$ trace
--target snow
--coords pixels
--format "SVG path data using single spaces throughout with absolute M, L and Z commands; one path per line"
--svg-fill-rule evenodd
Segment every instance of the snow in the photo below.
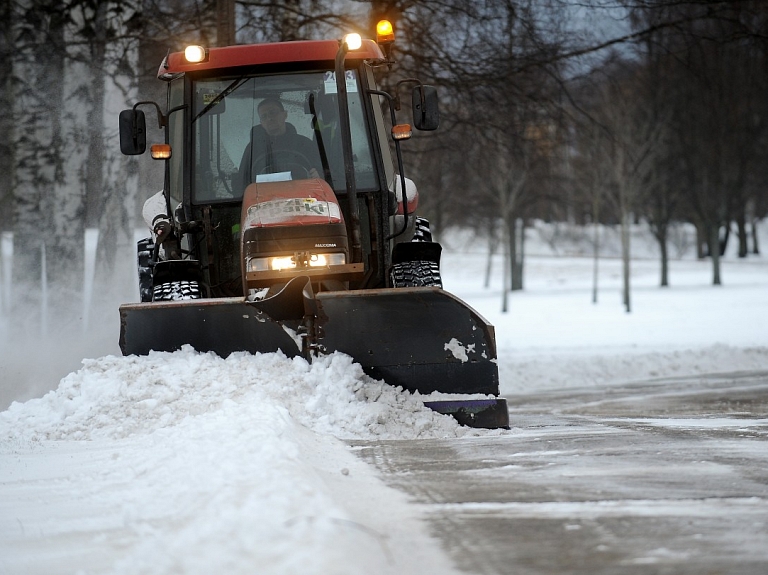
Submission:
M 225 359 L 186 348 L 175 353 L 154 353 L 147 357 L 89 356 L 78 370 L 36 384 L 52 391 L 10 406 L 0 414 L 0 572 L 12 574 L 57 573 L 382 573 L 457 572 L 436 541 L 430 537 L 417 506 L 386 485 L 344 440 L 401 440 L 489 436 L 515 432 L 470 430 L 423 407 L 424 400 L 368 378 L 349 357 L 337 353 L 311 363 L 277 354 L 237 354 Z M 486 263 L 482 242 L 458 233 L 446 239 L 442 266 L 445 288 L 467 301 L 496 327 L 502 395 L 518 397 L 550 390 L 604 386 L 649 379 L 735 371 L 768 370 L 768 260 L 759 255 L 740 260 L 728 253 L 723 263 L 723 286 L 711 287 L 711 263 L 694 259 L 682 233 L 677 258 L 670 263 L 671 288 L 657 288 L 659 271 L 652 244 L 639 229 L 633 239 L 632 312 L 627 314 L 620 301 L 620 260 L 600 259 L 598 303 L 592 304 L 592 263 L 588 232 L 539 226 L 529 231 L 524 291 L 511 294 L 508 314 L 501 313 L 500 262 L 495 260 L 490 288 L 482 287 Z M 717 420 L 637 419 L 639 425 L 691 426 L 726 425 L 738 428 L 766 423 L 740 420 L 736 416 Z M 457 358 L 469 352 L 458 340 L 445 343 Z M 611 229 L 601 230 L 609 255 L 615 247 Z M 525 504 L 506 504 L 510 513 L 529 513 Z M 4 365 L 3 386 L 13 384 Z M 552 514 L 564 513 L 561 504 L 553 504 Z M 730 501 L 731 505 L 749 506 L 749 501 Z
M 444 345 L 444 349 L 450 351 L 453 357 L 464 363 L 469 361 L 468 352 L 473 354 L 474 350 L 475 344 L 470 344 L 465 346 L 455 338 L 452 338 L 449 342 Z

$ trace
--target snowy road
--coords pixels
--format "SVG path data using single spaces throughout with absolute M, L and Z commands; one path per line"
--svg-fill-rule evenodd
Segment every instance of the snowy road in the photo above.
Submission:
M 584 257 L 528 257 L 525 291 L 512 294 L 510 314 L 499 312 L 500 261 L 489 290 L 480 286 L 486 262 L 482 251 L 445 251 L 445 285 L 496 326 L 501 392 L 510 402 L 513 428 L 508 432 L 466 430 L 424 408 L 420 400 L 367 377 L 350 358 L 337 354 L 308 363 L 272 354 L 219 358 L 186 350 L 140 358 L 116 354 L 117 302 L 93 334 L 0 347 L 0 573 L 11 575 L 262 574 L 277 575 L 412 575 L 469 573 L 651 575 L 768 574 L 768 329 L 768 259 L 724 259 L 725 285 L 712 289 L 709 263 L 688 258 L 672 262 L 672 288 L 658 289 L 655 259 L 632 261 L 634 312 L 627 314 L 619 302 L 619 260 L 600 261 L 600 303 L 591 303 L 592 263 Z M 45 361 L 29 361 L 45 348 Z M 728 377 L 702 374 L 731 371 Z
M 768 372 L 745 372 L 598 388 L 594 387 L 510 398 L 512 430 L 504 436 L 439 440 L 354 442 L 359 454 L 381 471 L 386 483 L 407 493 L 429 519 L 431 533 L 440 539 L 457 566 L 468 573 L 565 574 L 766 574 L 768 565 Z

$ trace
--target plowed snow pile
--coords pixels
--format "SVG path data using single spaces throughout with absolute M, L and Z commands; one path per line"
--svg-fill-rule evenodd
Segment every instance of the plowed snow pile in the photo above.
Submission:
M 84 360 L 82 369 L 65 377 L 56 390 L 23 404 L 16 403 L 0 416 L 0 430 L 8 436 L 21 439 L 70 439 L 125 438 L 180 424 L 202 414 L 247 408 L 256 414 L 264 407 L 273 405 L 290 413 L 295 420 L 313 430 L 343 438 L 386 439 L 460 436 L 469 432 L 450 418 L 437 414 L 423 405 L 423 396 L 415 396 L 370 378 L 348 356 L 338 353 L 318 359 L 311 364 L 300 358 L 289 359 L 281 353 L 254 355 L 238 352 L 226 359 L 196 352 L 188 346 L 175 353 L 152 353 L 147 357 L 107 357 L 95 360 Z
M 349 357 L 337 353 L 310 363 L 278 354 L 234 354 L 226 359 L 187 348 L 174 353 L 153 353 L 147 357 L 109 357 L 84 361 L 82 369 L 65 377 L 56 390 L 0 414 L 0 573 L 177 573 L 194 574 L 227 573 L 320 574 L 397 573 L 451 572 L 452 568 L 400 494 L 388 488 L 334 436 L 352 438 L 452 437 L 483 432 L 468 430 L 424 407 L 419 398 L 368 378 Z

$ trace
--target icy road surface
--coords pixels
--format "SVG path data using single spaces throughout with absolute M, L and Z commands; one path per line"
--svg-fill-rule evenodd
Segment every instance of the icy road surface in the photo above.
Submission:
M 724 574 L 764 575 L 768 570 L 768 372 L 748 372 L 603 387 L 516 396 L 511 405 L 512 430 L 504 436 L 438 440 L 354 442 L 361 456 L 379 469 L 387 484 L 406 492 L 429 519 L 432 534 L 440 539 L 457 566 L 468 573 L 532 575 L 663 574 L 685 575 Z

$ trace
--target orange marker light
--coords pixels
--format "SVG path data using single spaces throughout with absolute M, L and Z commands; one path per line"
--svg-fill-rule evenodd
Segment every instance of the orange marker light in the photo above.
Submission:
M 172 154 L 172 147 L 168 144 L 153 144 L 150 148 L 150 154 L 153 159 L 169 159 Z
M 408 124 L 399 124 L 392 127 L 392 138 L 395 140 L 402 140 L 409 139 L 412 135 L 412 127 Z

